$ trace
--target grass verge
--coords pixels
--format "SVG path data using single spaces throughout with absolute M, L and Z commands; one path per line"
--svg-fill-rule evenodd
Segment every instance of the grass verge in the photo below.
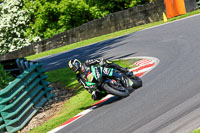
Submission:
M 29 60 L 31 60 L 43 57 L 54 54 L 66 51 L 80 47 L 92 44 L 106 40 L 114 38 L 125 35 L 138 31 L 145 29 L 162 24 L 163 24 L 163 21 L 159 21 L 157 22 L 151 23 L 135 27 L 129 29 L 123 30 L 116 32 L 110 34 L 104 35 L 97 37 L 82 41 L 68 45 L 62 47 L 47 51 L 30 56 L 26 57 Z M 168 22 L 174 21 L 176 20 L 200 13 L 200 9 L 192 12 L 190 12 L 186 14 L 169 19 L 168 18 Z
M 200 129 L 197 129 L 192 132 L 190 133 L 200 133 Z
M 63 69 L 53 70 L 55 71 L 46 72 L 46 73 L 48 76 L 47 80 L 51 82 L 60 82 L 71 89 L 76 89 L 76 94 L 66 102 L 60 112 L 58 112 L 56 116 L 55 116 L 50 120 L 46 122 L 38 127 L 31 130 L 30 133 L 45 133 L 55 128 L 66 121 L 82 111 L 87 109 L 88 107 L 97 102 L 98 101 L 93 101 L 91 98 L 91 94 L 90 94 L 82 87 L 80 85 L 76 79 L 76 75 L 68 68 L 61 68 Z M 135 64 L 133 63 L 137 61 L 140 59 L 131 59 L 127 60 L 122 60 L 114 61 L 114 63 L 118 64 L 121 66 L 130 68 L 130 65 Z

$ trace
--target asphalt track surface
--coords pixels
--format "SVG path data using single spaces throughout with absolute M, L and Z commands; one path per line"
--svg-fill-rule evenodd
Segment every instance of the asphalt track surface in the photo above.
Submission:
M 177 133 L 187 133 L 200 126 L 200 15 L 195 16 L 171 23 L 141 31 L 117 38 L 102 42 L 54 55 L 37 60 L 44 63 L 47 70 L 51 70 L 67 66 L 67 61 L 72 58 L 78 58 L 82 60 L 102 57 L 112 59 L 116 59 L 133 56 L 147 56 L 159 58 L 160 62 L 158 66 L 142 78 L 144 85 L 139 89 L 133 92 L 129 97 L 115 101 L 100 107 L 59 131 L 59 133 Z

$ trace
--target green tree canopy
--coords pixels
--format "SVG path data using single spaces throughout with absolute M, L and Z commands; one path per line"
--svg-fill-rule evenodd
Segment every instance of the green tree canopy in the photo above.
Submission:
M 103 11 L 108 11 L 106 12 L 111 13 L 115 12 L 129 8 L 130 8 L 137 5 L 142 3 L 142 0 L 85 0 L 87 4 L 89 4 L 91 6 L 95 6 L 99 9 Z
M 99 9 L 91 8 L 82 0 L 30 0 L 25 0 L 25 8 L 31 11 L 29 15 L 31 18 L 30 27 L 27 31 L 28 35 L 40 36 L 40 37 L 44 38 L 48 38 L 56 34 L 64 31 L 78 26 L 93 19 L 102 17 L 101 13 L 97 11 Z
M 135 6 L 136 5 L 141 3 L 141 0 L 87 0 L 24 0 L 25 2 L 25 8 L 31 11 L 29 15 L 30 15 L 31 18 L 30 27 L 27 31 L 28 35 L 39 36 L 42 38 L 48 38 L 54 35 L 78 26 L 91 20 L 100 18 L 110 13 L 118 11 Z

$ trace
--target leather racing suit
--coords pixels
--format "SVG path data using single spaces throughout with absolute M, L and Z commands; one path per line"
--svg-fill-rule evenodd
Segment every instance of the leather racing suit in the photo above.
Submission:
M 108 60 L 98 59 L 94 59 L 92 60 L 86 60 L 83 64 L 82 62 L 82 67 L 84 67 L 84 72 L 79 72 L 81 73 L 77 74 L 77 79 L 82 86 L 86 89 L 87 89 L 88 92 L 92 94 L 92 99 L 95 100 L 100 99 L 104 96 L 105 96 L 104 94 L 100 93 L 100 90 L 99 92 L 98 88 L 101 83 L 101 81 L 99 81 L 99 85 L 97 82 L 97 84 L 88 86 L 86 82 L 92 82 L 90 81 L 89 80 L 90 74 L 92 74 L 90 68 L 93 65 L 97 65 L 95 64 L 102 66 L 104 66 L 104 68 L 114 68 L 113 73 L 112 77 L 113 76 L 121 79 L 122 82 L 123 80 L 123 76 L 122 74 L 117 72 L 118 71 L 122 71 L 120 72 L 124 73 L 128 72 L 128 69 L 126 68 L 121 67 L 118 65 Z M 103 76 L 108 76 L 108 72 L 107 74 L 103 69 Z

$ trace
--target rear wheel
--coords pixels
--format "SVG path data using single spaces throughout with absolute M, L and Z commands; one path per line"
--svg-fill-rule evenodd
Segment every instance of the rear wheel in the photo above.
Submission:
M 103 87 L 105 90 L 114 95 L 116 95 L 121 97 L 125 97 L 129 96 L 130 92 L 125 88 L 124 90 L 119 90 L 115 89 L 107 84 L 104 84 Z

